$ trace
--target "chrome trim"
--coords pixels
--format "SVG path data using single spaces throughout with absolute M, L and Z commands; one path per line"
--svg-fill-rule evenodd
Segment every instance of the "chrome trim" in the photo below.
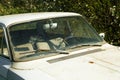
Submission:
M 4 32 L 6 44 L 7 46 L 8 54 L 11 61 L 13 61 L 12 52 L 10 46 L 10 44 L 8 36 L 7 30 L 4 24 L 0 23 L 0 27 L 2 27 Z

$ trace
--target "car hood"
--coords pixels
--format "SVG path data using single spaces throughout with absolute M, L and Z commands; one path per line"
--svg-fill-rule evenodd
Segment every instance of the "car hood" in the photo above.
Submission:
M 116 47 L 109 45 L 105 45 L 101 47 L 94 47 L 88 48 L 81 50 L 72 52 L 68 55 L 63 54 L 60 56 L 56 56 L 49 58 L 35 61 L 37 62 L 35 63 L 40 63 L 36 65 L 36 67 L 37 69 L 45 74 L 46 74 L 56 79 L 57 80 L 119 80 L 120 78 L 120 49 L 119 49 Z M 20 63 L 17 63 L 17 64 L 16 68 L 20 69 Z M 26 68 L 27 70 L 27 67 L 23 67 Z M 33 69 L 35 67 L 34 65 Z M 21 64 L 23 64 L 22 62 Z M 83 55 L 84 54 L 86 55 Z

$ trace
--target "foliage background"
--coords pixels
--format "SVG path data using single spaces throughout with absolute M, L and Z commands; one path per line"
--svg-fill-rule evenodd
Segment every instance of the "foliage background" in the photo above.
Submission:
M 105 39 L 108 43 L 120 46 L 120 0 L 0 0 L 0 15 L 17 14 L 19 13 L 42 12 L 75 12 L 79 13 L 86 17 L 88 21 L 92 24 L 95 29 L 96 27 L 97 32 L 99 33 L 104 32 L 106 35 Z

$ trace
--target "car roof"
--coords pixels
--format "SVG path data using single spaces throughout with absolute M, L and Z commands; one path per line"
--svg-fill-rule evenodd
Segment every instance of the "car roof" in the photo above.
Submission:
M 0 17 L 0 23 L 5 25 L 7 27 L 10 25 L 21 23 L 26 22 L 37 20 L 45 19 L 50 18 L 60 17 L 71 16 L 79 16 L 81 15 L 77 13 L 67 12 L 39 12 L 35 13 L 30 13 L 16 14 L 1 16 Z

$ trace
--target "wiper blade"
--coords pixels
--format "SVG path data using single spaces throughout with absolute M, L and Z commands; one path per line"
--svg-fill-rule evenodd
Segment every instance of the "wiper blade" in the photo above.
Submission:
M 54 50 L 38 50 L 41 51 L 45 52 L 45 51 L 54 53 L 65 54 L 69 54 L 69 52 L 63 50 L 59 50 L 58 49 Z
M 41 51 L 45 52 L 45 51 L 53 53 L 65 54 L 69 54 L 69 52 L 63 50 L 59 50 L 58 49 L 54 50 L 38 50 Z
M 69 48 L 71 49 L 80 47 L 89 46 L 102 46 L 98 44 L 83 44 L 81 45 L 76 45 Z

